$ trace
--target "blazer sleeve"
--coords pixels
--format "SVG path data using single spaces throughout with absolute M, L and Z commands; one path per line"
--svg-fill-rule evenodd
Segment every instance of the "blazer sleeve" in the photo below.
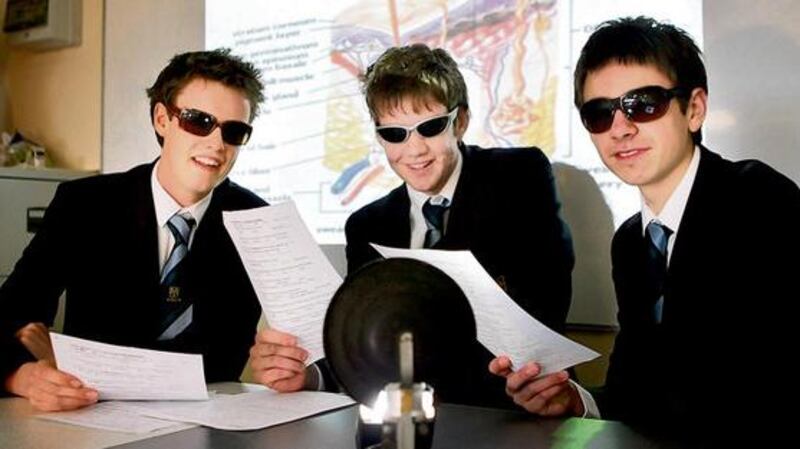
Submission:
M 360 210 L 350 216 L 347 220 L 345 225 L 346 247 L 347 273 L 353 273 L 363 266 L 370 262 L 381 258 L 380 254 L 370 246 L 368 230 L 366 224 L 367 220 L 367 212 L 364 210 Z
M 15 333 L 26 324 L 32 322 L 42 322 L 51 327 L 57 310 L 58 299 L 65 287 L 66 273 L 69 269 L 66 256 L 73 250 L 68 246 L 69 239 L 80 239 L 72 230 L 70 210 L 71 193 L 69 184 L 61 184 L 47 209 L 40 228 L 16 264 L 13 271 L 0 289 L 0 379 L 5 379 L 23 363 L 34 360 L 33 356 L 16 340 Z
M 626 378 L 631 356 L 629 352 L 630 341 L 628 325 L 634 325 L 635 321 L 631 320 L 629 309 L 620 306 L 617 316 L 620 328 L 614 343 L 614 347 L 610 356 L 610 362 L 606 377 L 605 386 L 592 391 L 594 397 L 603 419 L 620 419 L 621 399 L 622 389 L 626 384 Z M 612 274 L 618 300 L 626 295 L 626 281 L 620 274 L 619 260 L 620 244 L 619 234 L 616 234 L 612 241 Z
M 660 411 L 652 409 L 659 399 L 655 397 L 660 393 L 650 384 L 651 360 L 641 357 L 653 349 L 647 347 L 650 332 L 650 319 L 645 315 L 650 308 L 642 307 L 641 297 L 648 295 L 646 286 L 642 284 L 644 277 L 639 271 L 639 259 L 633 256 L 638 252 L 638 240 L 633 238 L 641 232 L 641 221 L 630 221 L 623 224 L 614 236 L 611 247 L 612 265 L 612 273 L 617 299 L 619 328 L 610 357 L 608 370 L 604 387 L 594 394 L 598 407 L 604 419 L 624 420 L 634 422 L 647 422 Z M 647 416 L 635 416 L 640 410 L 649 410 Z
M 514 265 L 508 272 L 507 282 L 509 295 L 526 310 L 549 327 L 559 332 L 563 332 L 572 297 L 571 275 L 574 264 L 574 255 L 571 236 L 568 227 L 559 214 L 560 205 L 556 190 L 555 181 L 550 163 L 538 149 L 523 150 L 524 156 L 505 166 L 504 175 L 514 180 L 509 189 L 509 200 L 514 202 L 505 206 L 508 210 L 503 226 L 509 238 L 513 239 L 511 251 L 513 255 L 506 256 Z

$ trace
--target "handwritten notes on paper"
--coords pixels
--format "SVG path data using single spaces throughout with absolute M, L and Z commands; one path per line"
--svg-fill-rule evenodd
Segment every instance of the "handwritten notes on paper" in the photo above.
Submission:
M 50 332 L 50 335 L 58 369 L 76 376 L 86 385 L 98 391 L 101 400 L 203 400 L 208 399 L 201 355 L 156 351 L 101 343 Z
M 324 357 L 322 331 L 325 315 L 329 302 L 342 280 L 314 240 L 292 202 L 255 209 L 223 213 L 225 225 L 238 251 L 258 297 L 270 326 L 298 337 L 298 344 L 309 351 L 309 363 Z

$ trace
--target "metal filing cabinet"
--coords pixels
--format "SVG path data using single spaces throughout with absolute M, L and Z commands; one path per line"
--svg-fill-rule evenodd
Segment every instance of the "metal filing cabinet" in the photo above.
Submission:
M 58 169 L 32 169 L 12 167 L 0 167 L 0 285 L 4 282 L 12 271 L 15 264 L 35 233 L 36 227 L 53 197 L 59 183 L 68 180 L 76 179 L 95 174 L 91 172 Z

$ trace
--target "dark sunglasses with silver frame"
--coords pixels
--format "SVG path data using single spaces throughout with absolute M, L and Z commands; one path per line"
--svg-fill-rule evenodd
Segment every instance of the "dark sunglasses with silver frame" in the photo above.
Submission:
M 620 109 L 628 120 L 637 123 L 643 123 L 656 120 L 664 116 L 668 110 L 671 99 L 688 97 L 689 91 L 680 87 L 668 88 L 652 85 L 631 90 L 617 98 L 597 98 L 586 102 L 580 108 L 580 117 L 585 128 L 591 133 L 596 134 L 608 131 L 612 126 L 615 112 Z
M 376 126 L 376 132 L 381 139 L 389 143 L 396 144 L 405 142 L 409 137 L 412 131 L 415 131 L 423 137 L 428 138 L 434 137 L 444 132 L 454 120 L 460 108 L 456 107 L 446 114 L 425 119 L 411 126 L 392 125 Z
M 165 105 L 170 115 L 177 116 L 180 128 L 192 134 L 203 137 L 207 136 L 213 132 L 218 126 L 221 129 L 222 139 L 226 144 L 237 146 L 245 145 L 248 141 L 252 133 L 252 126 L 244 122 L 232 120 L 221 122 L 211 114 L 200 110 L 189 108 L 181 108 L 171 105 Z

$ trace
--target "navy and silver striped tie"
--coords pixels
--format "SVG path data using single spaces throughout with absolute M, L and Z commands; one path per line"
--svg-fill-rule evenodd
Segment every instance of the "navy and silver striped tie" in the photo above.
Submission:
M 444 232 L 444 228 L 445 214 L 449 206 L 449 199 L 442 197 L 436 197 L 438 204 L 434 204 L 434 198 L 429 198 L 424 204 L 422 208 L 423 215 L 426 221 L 427 229 L 424 242 L 424 248 L 431 248 L 435 246 L 443 236 Z
M 653 310 L 655 320 L 658 324 L 662 321 L 664 297 L 664 287 L 667 271 L 667 251 L 669 238 L 673 231 L 658 221 L 654 220 L 647 225 L 645 235 L 648 245 L 648 257 L 650 260 L 653 279 L 658 297 Z
M 182 275 L 183 269 L 183 262 L 189 251 L 188 245 L 191 232 L 196 222 L 192 217 L 175 214 L 166 223 L 174 238 L 175 242 L 171 252 L 162 270 L 161 278 L 162 296 L 162 318 L 158 340 L 169 340 L 173 339 L 187 329 L 191 323 L 193 307 L 189 297 L 185 296 L 183 287 L 185 283 Z

